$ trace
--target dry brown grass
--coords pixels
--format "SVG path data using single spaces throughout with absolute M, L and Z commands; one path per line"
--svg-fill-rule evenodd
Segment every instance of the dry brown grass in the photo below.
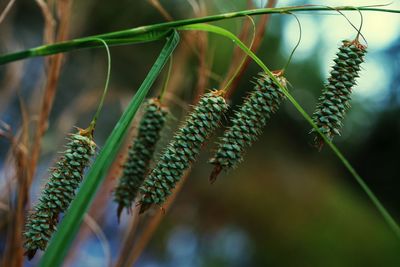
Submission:
M 8 211 L 7 236 L 7 240 L 5 252 L 3 258 L 3 266 L 18 267 L 23 266 L 23 259 L 22 234 L 24 222 L 25 208 L 29 200 L 29 159 L 28 155 L 29 135 L 29 117 L 25 105 L 20 98 L 20 108 L 22 116 L 22 126 L 19 133 L 14 137 L 10 128 L 6 135 L 11 144 L 11 148 L 9 157 L 12 158 L 14 173 L 12 180 L 14 190 L 9 191 L 15 191 L 16 201 L 15 205 L 13 199 L 10 199 L 10 206 Z M 13 198 L 13 194 L 10 194 L 11 198 Z

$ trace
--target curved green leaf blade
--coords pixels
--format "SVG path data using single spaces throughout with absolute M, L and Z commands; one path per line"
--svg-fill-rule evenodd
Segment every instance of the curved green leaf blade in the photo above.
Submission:
M 172 31 L 169 29 L 165 30 L 161 30 L 143 33 L 138 35 L 133 36 L 124 38 L 106 38 L 94 36 L 77 39 L 53 44 L 40 46 L 30 49 L 19 52 L 4 55 L 0 57 L 0 65 L 5 64 L 10 62 L 27 58 L 38 57 L 43 56 L 72 51 L 80 49 L 95 48 L 104 46 L 95 39 L 100 39 L 104 40 L 107 44 L 109 46 L 127 45 L 141 43 L 156 41 L 161 39 L 168 35 Z
M 61 266 L 64 258 L 72 242 L 78 231 L 83 218 L 107 172 L 117 154 L 125 136 L 129 129 L 129 125 L 143 100 L 146 95 L 165 64 L 176 47 L 179 41 L 179 34 L 174 30 L 167 39 L 167 41 L 156 61 L 145 79 L 111 133 L 88 173 L 76 197 L 59 226 L 59 228 L 54 237 L 51 241 L 39 264 L 42 267 L 54 267 Z
M 147 42 L 160 39 L 170 30 L 181 26 L 222 20 L 247 16 L 252 16 L 266 14 L 286 14 L 292 12 L 322 11 L 329 12 L 333 10 L 344 11 L 368 11 L 377 12 L 400 13 L 400 10 L 379 8 L 371 6 L 339 6 L 335 7 L 319 6 L 286 6 L 288 7 L 268 8 L 262 8 L 249 10 L 245 10 L 189 19 L 166 22 L 106 33 L 96 35 L 72 40 L 45 46 L 41 46 L 27 50 L 19 52 L 7 54 L 0 56 L 0 65 L 10 62 L 26 58 L 48 55 L 84 48 L 95 47 L 99 46 L 89 42 L 95 38 L 100 38 L 104 40 L 110 45 L 124 45 L 142 42 Z

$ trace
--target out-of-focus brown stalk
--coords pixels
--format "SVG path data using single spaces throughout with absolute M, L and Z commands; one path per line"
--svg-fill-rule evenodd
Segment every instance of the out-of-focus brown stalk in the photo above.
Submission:
M 264 37 L 266 28 L 268 24 L 269 18 L 270 20 L 270 15 L 262 15 L 257 23 L 256 28 L 255 38 L 252 45 L 251 50 L 252 52 L 256 52 L 260 46 Z M 233 61 L 223 84 L 224 86 L 228 82 L 229 78 L 234 74 L 241 63 L 244 54 L 239 47 L 235 47 L 234 50 Z M 251 60 L 248 56 L 233 81 L 229 90 L 226 95 L 226 99 L 230 97 L 237 87 L 240 80 L 248 66 Z M 242 41 L 246 39 L 248 35 L 248 32 L 250 28 L 250 20 L 246 20 L 240 34 L 240 37 Z M 266 7 L 271 8 L 276 6 L 278 0 L 269 0 Z M 251 3 L 249 0 L 249 6 Z
M 15 97 L 15 93 L 19 87 L 23 73 L 25 61 L 11 63 L 4 66 L 4 73 L 3 78 L 0 84 L 0 113 L 3 113 L 9 106 L 11 102 Z M 21 50 L 20 46 L 14 36 L 15 32 L 13 31 L 12 16 L 9 17 L 11 18 L 3 22 L 0 26 L 1 37 L 0 40 L 0 45 L 2 49 L 7 51 L 12 50 Z
M 169 21 L 173 20 L 172 16 L 167 12 L 158 0 L 148 0 L 149 3 L 156 9 L 157 9 L 160 14 L 168 21 Z
M 47 128 L 47 121 L 52 105 L 61 66 L 62 57 L 60 55 L 52 57 L 49 66 L 49 72 L 45 92 L 43 96 L 43 102 L 33 146 L 31 146 L 31 153 L 28 153 L 30 144 L 29 135 L 29 123 L 30 119 L 24 105 L 21 100 L 22 125 L 18 138 L 13 138 L 11 150 L 15 163 L 16 188 L 15 193 L 16 198 L 15 203 L 15 207 L 10 208 L 10 219 L 8 224 L 7 241 L 7 245 L 5 255 L 3 259 L 3 266 L 18 267 L 23 266 L 23 255 L 22 236 L 24 221 L 25 210 L 26 206 L 29 201 L 29 191 L 39 155 L 41 139 Z M 55 33 L 54 20 L 50 9 L 45 2 L 38 0 L 37 2 L 41 9 L 45 20 L 44 39 L 46 43 L 53 42 Z M 60 9 L 60 18 L 59 31 L 57 41 L 65 40 L 67 36 L 70 5 L 70 1 L 63 0 L 58 2 Z M 13 199 L 10 204 L 13 205 Z
M 153 217 L 149 218 L 149 220 L 146 224 L 146 228 L 143 231 L 134 245 L 132 249 L 127 250 L 131 253 L 123 254 L 127 256 L 125 259 L 120 257 L 122 264 L 114 266 L 117 267 L 128 267 L 132 266 L 137 260 L 147 245 L 151 238 L 173 203 L 178 194 L 182 188 L 190 173 L 192 169 L 189 169 L 178 183 L 173 192 L 164 205 L 163 204 L 163 209 L 159 209 Z M 132 247 L 132 243 L 126 243 L 123 245 Z
M 10 0 L 2 12 L 1 11 L 0 18 L 0 24 L 1 24 L 8 14 L 16 1 L 17 0 Z
M 43 41 L 45 44 L 49 44 L 54 42 L 55 36 L 56 21 L 55 20 L 52 13 L 51 8 L 44 0 L 35 0 L 41 11 L 44 19 L 44 24 Z
M 9 213 L 9 218 L 7 236 L 6 248 L 2 266 L 17 267 L 23 267 L 23 261 L 22 232 L 23 231 L 25 207 L 27 203 L 29 189 L 28 182 L 29 164 L 27 147 L 29 143 L 29 129 L 28 114 L 25 108 L 25 105 L 20 98 L 20 103 L 22 118 L 22 126 L 18 137 L 9 136 L 12 144 L 11 151 L 14 159 L 15 167 L 16 193 L 15 191 L 16 201 L 15 206 L 13 205 L 14 201 L 11 199 L 11 207 Z
M 19 87 L 21 80 L 23 69 L 24 63 L 22 62 L 18 62 L 11 64 L 7 65 L 5 70 L 3 82 L 0 85 L 1 90 L 0 101 L 0 113 L 2 113 L 8 106 L 8 104 L 10 100 L 15 94 L 15 89 Z
M 103 248 L 104 256 L 104 266 L 108 266 L 110 267 L 112 266 L 111 253 L 111 247 L 109 243 L 105 234 L 99 225 L 90 215 L 86 214 L 84 218 L 84 222 L 92 231 L 96 236 L 100 242 Z
M 115 264 L 114 267 L 120 267 L 124 266 L 128 259 L 131 252 L 133 243 L 136 233 L 137 227 L 139 222 L 138 215 L 139 217 L 140 206 L 136 206 L 134 209 L 131 223 L 128 232 L 125 236 L 126 236 L 123 241 L 123 245 L 120 251 L 120 256 Z
M 46 86 L 44 92 L 35 135 L 31 149 L 30 171 L 28 184 L 30 187 L 35 171 L 41 149 L 41 141 L 43 136 L 47 130 L 48 126 L 48 120 L 52 107 L 60 74 L 61 66 L 62 66 L 63 54 L 59 54 L 49 58 L 48 71 Z M 71 10 L 72 0 L 61 0 L 56 2 L 59 16 L 59 20 L 58 31 L 56 41 L 59 42 L 68 39 L 69 22 Z M 36 0 L 42 9 L 43 15 L 45 18 L 45 28 L 44 39 L 50 42 L 53 38 L 50 31 L 54 32 L 53 25 L 54 19 L 50 19 L 51 14 L 49 9 L 41 6 L 48 5 L 41 0 Z

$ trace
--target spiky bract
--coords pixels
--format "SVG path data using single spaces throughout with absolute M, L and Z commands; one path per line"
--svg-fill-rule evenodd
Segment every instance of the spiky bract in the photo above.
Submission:
M 150 174 L 145 180 L 140 190 L 142 194 L 141 201 L 141 213 L 154 204 L 162 205 L 166 199 L 182 176 L 184 171 L 189 167 L 199 153 L 201 147 L 218 125 L 224 113 L 228 107 L 220 91 L 215 91 L 204 95 L 200 100 L 198 104 L 190 114 L 183 125 L 178 131 L 171 142 L 161 156 L 159 161 L 156 166 Z
M 286 97 L 276 83 L 265 73 L 260 73 L 254 83 L 254 89 L 246 98 L 240 109 L 236 111 L 232 121 L 232 125 L 225 131 L 224 136 L 220 138 L 217 150 L 214 156 L 209 162 L 215 165 L 214 169 L 210 177 L 210 181 L 214 182 L 222 169 L 228 169 L 233 167 L 242 161 L 242 157 L 245 149 L 251 145 L 257 138 L 266 124 L 271 115 L 277 111 L 281 102 Z M 280 83 L 286 87 L 286 79 L 278 74 L 274 74 Z
M 67 148 L 54 168 L 51 169 L 51 175 L 40 196 L 38 202 L 31 213 L 29 214 L 25 225 L 24 238 L 24 246 L 26 250 L 26 254 L 30 260 L 35 254 L 38 249 L 44 250 L 53 233 L 56 229 L 59 214 L 67 210 L 75 195 L 75 191 L 79 186 L 83 178 L 83 170 L 88 166 L 91 156 L 94 154 L 96 145 L 92 140 L 91 136 L 82 135 L 84 129 L 77 134 L 72 134 L 66 146 Z
M 118 218 L 123 208 L 130 209 L 137 195 L 139 188 L 143 182 L 148 171 L 157 143 L 160 138 L 160 132 L 164 125 L 168 114 L 167 110 L 161 106 L 160 102 L 155 98 L 154 98 L 147 101 L 143 116 L 140 121 L 137 137 L 135 139 L 133 144 L 129 150 L 127 159 L 123 166 L 123 173 L 115 190 L 114 198 L 118 205 Z
M 345 40 L 340 48 L 331 71 L 327 84 L 325 84 L 322 94 L 319 98 L 317 106 L 313 116 L 313 121 L 321 132 L 325 134 L 330 141 L 332 140 L 335 135 L 340 135 L 340 130 L 346 112 L 350 107 L 352 88 L 356 83 L 356 78 L 359 77 L 360 65 L 364 60 L 364 56 L 366 52 L 366 47 L 362 45 L 356 40 L 351 42 Z M 323 144 L 323 140 L 314 129 L 312 131 L 315 135 L 315 143 L 318 148 L 321 148 Z

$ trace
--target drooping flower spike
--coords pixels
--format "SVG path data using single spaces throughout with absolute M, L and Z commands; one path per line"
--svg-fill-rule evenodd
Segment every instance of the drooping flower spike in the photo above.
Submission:
M 139 190 L 149 170 L 150 165 L 156 146 L 156 145 L 160 138 L 160 133 L 165 123 L 168 113 L 165 107 L 162 107 L 161 104 L 157 98 L 153 98 L 148 100 L 145 104 L 144 114 L 139 123 L 138 133 L 132 145 L 129 150 L 127 159 L 123 166 L 123 173 L 115 190 L 114 195 L 114 199 L 118 204 L 117 216 L 120 217 L 121 211 L 125 208 L 129 210 L 134 202 Z
M 246 98 L 242 105 L 232 119 L 232 125 L 225 131 L 223 136 L 219 139 L 217 151 L 214 156 L 209 162 L 215 166 L 210 176 L 210 180 L 213 184 L 219 174 L 223 169 L 227 170 L 233 168 L 240 162 L 246 149 L 254 143 L 257 139 L 272 114 L 277 111 L 281 102 L 285 97 L 282 91 L 266 73 L 259 73 L 258 77 L 255 78 L 254 89 Z M 286 88 L 286 79 L 282 76 L 282 72 L 274 72 L 275 76 L 282 85 Z
M 89 165 L 90 159 L 94 154 L 96 146 L 93 140 L 92 133 L 85 130 L 79 129 L 79 133 L 71 134 L 65 150 L 60 158 L 51 170 L 50 176 L 39 198 L 38 203 L 34 206 L 33 211 L 29 214 L 25 225 L 25 229 L 23 235 L 25 239 L 24 246 L 26 250 L 25 254 L 31 259 L 35 254 L 38 249 L 43 250 L 46 248 L 48 242 L 55 231 L 58 220 L 60 214 L 66 211 L 75 196 L 75 191 L 79 186 L 83 178 L 84 169 Z
M 172 140 L 161 156 L 159 161 L 156 166 L 145 180 L 141 188 L 141 198 L 140 202 L 141 208 L 141 213 L 148 209 L 151 205 L 162 205 L 182 176 L 184 171 L 195 161 L 196 157 L 199 153 L 202 146 L 213 132 L 219 124 L 221 119 L 228 108 L 221 91 L 214 91 L 204 95 L 194 109 L 189 115 L 184 123 L 177 132 Z
M 359 43 L 358 39 L 351 41 L 344 40 L 342 45 L 339 49 L 336 59 L 334 59 L 335 64 L 332 68 L 328 81 L 325 85 L 322 94 L 319 98 L 317 106 L 313 116 L 313 121 L 321 132 L 325 134 L 331 142 L 335 135 L 340 135 L 340 130 L 343 125 L 343 120 L 346 113 L 350 106 L 352 87 L 356 84 L 356 80 L 359 76 L 360 66 L 364 61 L 364 56 L 366 52 L 366 47 Z M 324 143 L 322 137 L 313 129 L 310 131 L 315 134 L 314 141 L 316 146 L 321 149 Z

